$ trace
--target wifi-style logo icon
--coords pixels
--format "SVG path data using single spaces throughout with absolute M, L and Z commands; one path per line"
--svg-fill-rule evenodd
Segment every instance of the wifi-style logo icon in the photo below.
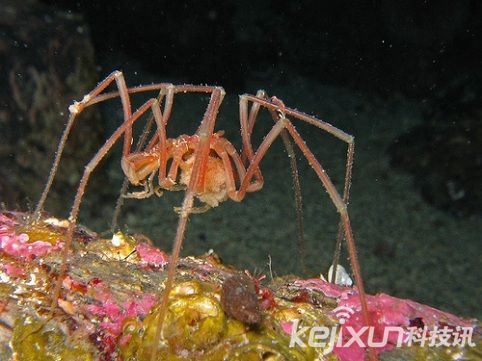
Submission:
M 340 324 L 344 324 L 346 321 L 346 320 L 350 318 L 355 312 L 352 308 L 345 306 L 339 306 L 332 311 L 335 315 L 338 320 L 339 320 Z

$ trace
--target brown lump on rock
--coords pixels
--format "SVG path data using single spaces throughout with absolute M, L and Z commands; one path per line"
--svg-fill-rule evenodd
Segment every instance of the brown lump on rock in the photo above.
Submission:
M 261 314 L 259 302 L 257 295 L 256 288 L 253 281 L 246 275 L 240 273 L 229 277 L 223 283 L 221 294 L 221 304 L 223 309 L 227 315 L 236 319 L 246 324 L 253 325 L 258 324 L 261 320 Z

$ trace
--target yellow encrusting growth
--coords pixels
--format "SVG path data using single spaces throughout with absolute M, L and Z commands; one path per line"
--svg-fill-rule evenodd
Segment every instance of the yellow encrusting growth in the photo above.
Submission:
M 289 347 L 290 337 L 281 327 L 281 322 L 291 322 L 297 318 L 302 324 L 308 326 L 318 325 L 321 321 L 326 325 L 334 325 L 334 321 L 309 304 L 294 304 L 280 300 L 278 308 L 265 312 L 261 325 L 252 328 L 226 315 L 221 308 L 219 288 L 209 283 L 190 280 L 175 283 L 170 298 L 166 319 L 163 325 L 161 344 L 157 345 L 158 360 L 190 360 L 211 361 L 234 360 L 315 360 L 322 356 L 323 349 L 293 347 Z M 157 323 L 159 306 L 155 306 L 149 315 L 141 322 L 128 321 L 124 328 L 123 336 L 131 340 L 125 345 L 121 345 L 121 354 L 124 359 L 149 360 L 154 342 L 154 328 Z M 335 355 L 326 355 L 323 360 L 337 360 Z
M 88 361 L 94 361 L 97 353 L 95 349 L 91 343 L 87 342 L 86 335 L 76 337 L 72 335 L 68 337 L 60 330 L 59 326 L 53 321 L 46 323 L 42 320 L 28 316 L 26 317 L 20 317 L 15 321 L 11 343 L 14 359 L 24 361 L 50 361 L 65 360 Z
M 56 230 L 49 225 L 44 222 L 33 225 L 28 225 L 24 227 L 19 228 L 19 233 L 24 233 L 28 235 L 28 242 L 31 243 L 38 241 L 47 242 L 54 246 L 55 246 L 58 241 L 62 242 L 65 240 L 66 236 L 57 230 Z

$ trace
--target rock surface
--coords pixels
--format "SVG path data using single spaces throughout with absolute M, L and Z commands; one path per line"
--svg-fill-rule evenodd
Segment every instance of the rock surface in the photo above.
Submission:
M 0 169 L 0 186 L 1 202 L 11 208 L 30 206 L 24 200 L 35 202 L 42 189 L 53 160 L 53 156 L 67 117 L 66 110 L 73 100 L 87 93 L 95 84 L 97 80 L 95 69 L 93 48 L 91 44 L 89 30 L 80 15 L 59 11 L 33 1 L 3 1 L 0 23 L 0 84 L 0 158 L 2 162 Z M 64 159 L 56 183 L 56 189 L 51 204 L 56 213 L 64 209 L 65 203 L 63 199 L 80 177 L 81 167 L 95 151 L 100 141 L 101 130 L 98 113 L 89 113 L 80 124 L 76 125 L 76 136 L 69 140 Z
M 59 276 L 61 250 L 65 242 L 67 221 L 45 217 L 33 225 L 29 214 L 6 212 L 0 214 L 0 292 L 2 300 L 0 314 L 0 360 L 46 360 L 65 359 L 88 360 L 148 360 L 153 346 L 154 328 L 157 319 L 158 301 L 166 277 L 165 266 L 169 259 L 168 255 L 151 245 L 119 232 L 111 239 L 102 239 L 86 228 L 78 227 L 75 233 L 74 246 L 69 259 L 69 269 L 62 281 L 62 289 L 53 318 L 49 318 L 50 295 L 55 281 Z M 299 279 L 294 276 L 272 279 L 268 284 L 246 272 L 224 266 L 213 253 L 199 257 L 185 257 L 180 262 L 163 329 L 163 340 L 157 347 L 159 360 L 311 360 L 322 358 L 326 360 L 361 361 L 365 359 L 366 350 L 358 342 L 349 342 L 353 331 L 361 335 L 360 342 L 365 342 L 368 334 L 364 333 L 360 305 L 356 289 L 327 283 L 321 279 Z M 389 337 L 383 345 L 374 349 L 382 360 L 406 359 L 423 360 L 479 360 L 482 354 L 479 324 L 478 320 L 466 320 L 415 302 L 380 294 L 368 297 L 370 316 L 375 340 L 380 342 L 388 327 L 399 327 L 400 333 Z M 451 330 L 447 343 L 456 342 L 458 331 L 470 330 L 470 337 L 458 346 L 445 347 L 430 345 L 428 339 L 424 346 L 414 340 L 412 346 L 403 343 L 397 348 L 398 336 L 405 337 L 420 329 L 434 332 L 441 328 Z M 251 290 L 249 298 L 257 297 L 259 314 L 247 322 L 233 314 L 231 303 L 244 303 L 233 296 L 239 283 Z M 309 329 L 316 326 L 330 331 L 331 342 L 309 345 Z M 222 300 L 222 294 L 230 294 Z

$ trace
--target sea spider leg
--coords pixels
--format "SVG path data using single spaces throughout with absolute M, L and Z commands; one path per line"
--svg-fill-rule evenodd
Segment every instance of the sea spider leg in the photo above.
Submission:
M 159 149 L 158 151 L 160 162 L 159 174 L 158 177 L 160 186 L 165 189 L 170 189 L 173 185 L 173 180 L 167 171 L 167 138 L 166 129 L 172 110 L 174 95 L 180 93 L 204 93 L 211 94 L 219 91 L 220 88 L 211 86 L 193 85 L 186 84 L 177 86 L 171 85 L 167 87 L 167 91 L 165 103 L 162 120 L 160 124 L 157 124 L 158 127 L 156 136 L 150 142 L 146 149 L 148 150 L 152 149 L 155 145 L 159 145 Z M 204 174 L 201 174 L 200 184 L 204 183 Z M 197 131 L 198 134 L 203 124 L 202 122 Z M 174 171 L 175 167 L 170 168 Z
M 110 230 L 112 234 L 117 227 L 117 224 L 124 201 L 125 197 L 124 196 L 127 192 L 129 181 L 127 176 L 125 176 L 121 187 L 119 193 L 112 218 Z M 167 96 L 164 106 L 163 118 L 169 117 L 172 107 L 172 84 L 161 84 L 158 99 L 159 104 L 162 104 L 163 100 L 166 95 L 166 89 L 168 89 Z M 151 128 L 154 122 L 154 115 L 148 121 L 145 126 L 135 148 L 135 152 L 139 152 L 144 147 L 151 130 Z M 148 146 L 152 148 L 154 146 L 156 139 L 152 139 Z
M 287 130 L 315 172 L 328 193 L 340 216 L 343 227 L 352 269 L 354 274 L 356 284 L 358 288 L 364 323 L 370 325 L 366 295 L 363 282 L 354 239 L 346 204 L 336 189 L 331 180 L 323 168 L 302 138 L 286 115 L 304 121 L 328 132 L 341 139 L 345 139 L 349 144 L 353 142 L 352 137 L 346 133 L 325 122 L 295 110 L 284 107 L 280 108 L 280 105 L 267 100 L 250 95 L 243 95 L 248 101 L 255 102 L 268 109 L 277 113 L 277 121 L 260 145 L 251 160 L 247 170 L 245 176 L 241 181 L 239 189 L 230 193 L 230 198 L 241 202 L 249 188 L 249 187 L 262 159 L 275 139 L 280 135 L 284 128 Z M 378 359 L 372 349 L 368 349 L 372 361 Z
M 348 203 L 351 184 L 352 173 L 354 153 L 354 141 L 353 136 L 348 142 L 347 156 L 345 172 L 345 179 L 343 193 L 343 201 L 348 208 Z M 343 219 L 340 219 L 337 235 L 334 254 L 332 264 L 333 269 L 332 273 L 332 277 L 330 282 L 335 283 L 337 276 L 337 272 L 341 250 L 344 234 L 344 230 Z
M 260 106 L 258 103 L 252 103 L 251 108 L 248 115 L 248 111 L 249 105 L 247 99 L 240 95 L 239 110 L 242 141 L 242 146 L 241 159 L 245 162 L 247 158 L 250 162 L 255 153 L 252 148 L 251 137 L 256 120 L 259 112 Z M 263 177 L 261 173 L 259 167 L 256 171 L 256 177 L 261 187 L 264 182 Z M 257 90 L 256 97 L 264 99 L 267 99 L 266 92 L 263 90 Z
M 124 196 L 127 192 L 129 181 L 128 177 L 124 175 L 124 179 L 121 187 L 119 193 L 114 210 L 111 222 L 110 233 L 114 233 L 118 226 L 118 221 L 122 207 L 123 207 L 125 197 Z M 152 116 L 146 124 L 138 141 L 136 145 L 135 151 L 138 152 L 142 149 L 147 141 L 147 138 L 150 133 L 154 120 Z
M 149 151 L 153 149 L 155 145 L 158 145 L 158 152 L 159 166 L 156 167 L 148 178 L 144 180 L 144 191 L 127 193 L 127 176 L 124 177 L 121 193 L 121 198 L 133 198 L 140 199 L 147 198 L 155 194 L 160 197 L 163 193 L 153 185 L 153 179 L 157 170 L 159 173 L 159 178 L 165 174 L 165 165 L 167 162 L 167 157 L 166 142 L 167 144 L 166 128 L 167 120 L 171 114 L 173 102 L 173 94 L 174 85 L 170 84 L 163 84 L 157 99 L 160 105 L 165 96 L 164 111 L 162 112 L 159 110 L 157 118 L 154 114 L 154 119 L 157 127 L 157 131 L 145 149 L 145 151 Z M 146 125 L 135 151 L 137 153 L 141 150 L 147 140 L 148 132 L 147 126 L 151 123 L 152 117 Z M 131 154 L 132 140 L 127 141 L 127 132 L 126 135 L 122 157 L 122 161 Z M 118 199 L 113 217 L 118 217 L 122 204 Z M 112 224 L 117 223 L 113 219 Z
M 296 213 L 298 233 L 298 250 L 300 258 L 300 263 L 302 272 L 306 273 L 305 256 L 304 226 L 303 217 L 303 207 L 301 189 L 295 152 L 286 130 L 282 130 L 280 135 L 284 144 L 290 163 L 291 172 L 293 184 L 294 198 Z M 252 146 L 251 137 L 260 107 L 260 103 L 252 103 L 248 118 L 248 111 L 249 103 L 246 97 L 240 95 L 240 114 L 241 132 L 243 143 L 242 159 L 248 158 L 251 161 L 254 156 L 254 152 Z M 267 100 L 267 96 L 265 90 L 258 90 L 255 97 Z M 262 175 L 258 167 L 256 173 L 256 177 L 263 183 Z M 276 123 L 276 116 L 272 110 L 270 111 Z
M 210 101 L 202 121 L 196 133 L 199 137 L 199 141 L 190 179 L 181 208 L 180 212 L 178 225 L 168 268 L 168 272 L 161 298 L 157 323 L 155 326 L 154 343 L 150 357 L 151 361 L 155 361 L 158 347 L 160 341 L 163 324 L 166 315 L 170 292 L 172 288 L 173 282 L 183 240 L 190 211 L 193 205 L 196 189 L 203 184 L 206 167 L 210 149 L 210 138 L 213 133 L 218 110 L 225 94 L 224 89 L 215 87 L 212 92 Z
M 69 108 L 70 113 L 68 121 L 60 139 L 53 164 L 50 171 L 48 179 L 36 207 L 33 217 L 34 220 L 38 220 L 44 207 L 45 202 L 52 186 L 64 149 L 74 123 L 81 112 L 88 107 L 103 101 L 115 98 L 120 97 L 123 109 L 124 121 L 132 115 L 129 94 L 133 94 L 151 91 L 161 91 L 160 100 L 162 100 L 163 89 L 172 87 L 172 84 L 166 83 L 159 83 L 148 85 L 128 88 L 123 75 L 121 71 L 113 71 L 79 102 L 74 102 Z M 123 149 L 130 147 L 132 135 L 131 127 L 126 129 Z M 118 91 L 103 93 L 114 81 L 117 85 Z M 166 102 L 166 108 L 172 107 L 167 100 Z M 182 91 L 185 86 L 180 86 L 178 91 Z M 170 110 L 167 113 L 169 117 Z
M 79 114 L 87 107 L 95 103 L 91 101 L 94 99 L 106 89 L 111 83 L 115 81 L 119 90 L 118 93 L 121 99 L 124 115 L 124 119 L 128 119 L 131 115 L 131 105 L 129 96 L 127 91 L 127 87 L 122 73 L 118 71 L 114 71 L 101 82 L 79 102 L 75 102 L 69 107 L 70 115 L 66 126 L 64 130 L 56 152 L 54 161 L 50 171 L 48 179 L 35 210 L 33 219 L 36 221 L 39 219 L 57 171 L 63 151 L 72 127 Z M 126 135 L 131 135 L 131 130 L 129 129 L 126 133 Z
M 159 188 L 174 190 L 172 179 L 176 179 L 172 175 L 177 168 L 173 165 L 169 174 L 167 174 L 167 152 L 166 148 L 167 140 L 166 127 L 172 112 L 174 97 L 175 93 L 211 93 L 215 88 L 211 86 L 183 85 L 175 86 L 169 83 L 157 83 L 159 84 L 146 85 L 137 87 L 129 88 L 127 93 L 131 94 L 148 91 L 160 90 L 158 98 L 160 105 L 164 99 L 164 109 L 162 113 L 162 120 L 157 125 L 157 132 L 151 139 L 144 150 L 147 151 L 151 150 L 158 145 L 159 166 L 158 179 Z M 126 194 L 129 182 L 126 176 L 121 187 L 120 195 L 117 201 L 111 225 L 111 230 L 114 231 L 117 226 L 117 221 L 123 204 L 124 198 L 139 198 L 136 196 L 132 197 Z M 150 120 L 145 129 L 136 147 L 136 152 L 138 152 L 144 147 L 149 131 L 148 126 L 152 120 Z M 118 96 L 120 92 L 113 92 L 100 95 L 97 99 L 99 101 L 104 101 Z M 146 192 L 144 198 L 153 194 L 150 192 Z M 163 193 L 158 192 L 153 189 L 155 194 L 159 196 Z M 124 151 L 124 157 L 131 151 L 129 147 L 128 152 Z
M 351 184 L 352 172 L 354 153 L 354 137 L 346 137 L 343 135 L 337 139 L 340 139 L 348 144 L 345 171 L 345 178 L 343 190 L 343 201 L 348 208 L 349 191 Z M 297 172 L 296 160 L 295 160 L 293 151 L 290 152 L 291 145 L 285 130 L 280 134 L 285 143 L 285 147 L 288 151 L 290 159 L 294 164 L 292 164 L 292 170 L 295 194 L 295 202 L 298 209 L 301 209 L 302 205 L 299 182 L 299 178 Z M 328 280 L 335 284 L 344 233 L 343 219 L 340 218 L 332 264 L 333 270 L 331 279 Z M 297 212 L 298 217 L 297 222 L 302 233 L 303 231 L 303 224 L 302 211 Z M 272 102 L 279 105 L 281 109 L 285 108 L 284 103 L 275 97 L 273 97 Z M 299 237 L 299 243 L 304 247 L 304 239 L 301 233 Z M 270 110 L 273 119 L 277 119 L 274 111 Z M 301 249 L 300 251 L 300 256 L 302 256 Z
M 343 201 L 347 207 L 348 205 L 349 194 L 351 183 L 354 152 L 354 138 L 343 132 L 339 132 L 338 129 L 327 123 L 320 120 L 313 122 L 308 119 L 304 120 L 326 131 L 347 144 L 347 152 L 343 192 Z M 248 157 L 253 157 L 253 152 L 249 136 L 254 126 L 255 120 L 251 118 L 247 119 L 248 99 L 244 96 L 240 96 L 240 107 L 241 129 L 242 133 L 248 133 L 247 135 L 243 134 L 243 149 L 247 149 Z M 344 233 L 343 219 L 340 218 L 334 254 L 332 263 L 333 267 L 332 279 L 328 281 L 334 282 L 336 278 L 337 267 L 339 260 Z M 297 170 L 296 165 L 291 164 L 294 185 L 295 197 L 295 201 L 297 208 L 301 207 L 301 195 L 297 194 L 300 188 L 296 185 L 299 181 L 296 176 Z M 288 138 L 282 132 L 281 135 L 291 161 L 293 156 L 289 149 L 290 145 L 287 142 Z M 278 99 L 274 96 L 271 101 L 282 109 L 285 105 Z M 303 219 L 299 216 L 297 222 L 301 233 L 303 229 Z M 258 91 L 255 98 L 267 99 L 263 91 Z M 246 126 L 249 130 L 248 132 L 244 131 Z M 270 110 L 274 119 L 273 110 Z M 308 118 L 312 117 L 301 114 Z M 300 234 L 299 241 L 302 241 Z M 297 212 L 298 215 L 302 212 Z
M 294 198 L 298 232 L 298 251 L 300 259 L 300 264 L 302 272 L 306 275 L 307 271 L 305 260 L 305 251 L 303 206 L 300 182 L 297 163 L 296 156 L 293 145 L 286 130 L 283 130 L 280 134 L 286 150 L 290 164 L 292 180 L 293 184 L 292 185 L 294 193 Z
M 69 218 L 69 224 L 66 236 L 66 240 L 62 250 L 62 255 L 61 266 L 57 280 L 52 295 L 50 314 L 53 315 L 57 306 L 59 296 L 63 279 L 67 270 L 68 256 L 70 252 L 73 237 L 76 225 L 82 199 L 84 193 L 91 174 L 100 162 L 120 137 L 126 133 L 128 129 L 132 129 L 132 125 L 136 121 L 147 111 L 151 109 L 156 119 L 160 121 L 161 115 L 159 105 L 157 99 L 152 98 L 147 101 L 130 117 L 124 121 L 98 151 L 87 165 L 80 181 L 71 210 Z

